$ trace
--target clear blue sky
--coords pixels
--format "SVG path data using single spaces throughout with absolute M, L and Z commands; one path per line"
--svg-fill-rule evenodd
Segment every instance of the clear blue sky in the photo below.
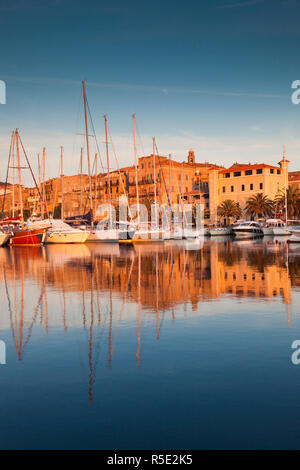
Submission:
M 75 135 L 83 131 L 83 119 L 81 98 L 81 80 L 86 78 L 88 98 L 103 157 L 105 153 L 103 131 L 103 114 L 107 114 L 121 166 L 132 163 L 131 115 L 135 112 L 143 146 L 138 142 L 139 154 L 151 152 L 151 137 L 156 136 L 160 153 L 173 155 L 178 160 L 185 158 L 189 148 L 194 147 L 198 162 L 207 160 L 228 166 L 235 161 L 261 161 L 272 163 L 279 161 L 285 143 L 292 170 L 300 169 L 300 107 L 291 103 L 291 82 L 300 78 L 300 0 L 220 0 L 179 2 L 166 0 L 139 1 L 17 0 L 0 0 L 0 79 L 5 80 L 7 87 L 7 105 L 0 105 L 0 180 L 4 178 L 11 130 L 18 126 L 32 161 L 36 162 L 36 154 L 45 144 L 47 153 L 47 176 L 56 176 L 60 144 L 65 147 L 65 172 L 69 174 L 77 170 L 82 137 Z

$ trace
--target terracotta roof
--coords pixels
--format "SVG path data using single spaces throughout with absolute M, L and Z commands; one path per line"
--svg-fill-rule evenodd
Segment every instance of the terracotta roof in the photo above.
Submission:
M 260 164 L 244 164 L 234 163 L 232 166 L 227 169 L 220 170 L 220 173 L 224 173 L 236 171 L 256 169 L 261 168 L 267 168 L 280 169 L 280 167 L 276 166 L 274 166 L 262 163 Z

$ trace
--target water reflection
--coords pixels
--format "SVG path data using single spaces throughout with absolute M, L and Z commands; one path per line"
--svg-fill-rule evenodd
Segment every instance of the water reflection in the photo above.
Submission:
M 122 248 L 118 245 L 52 245 L 39 248 L 1 248 L 0 253 L 2 300 L 6 302 L 8 314 L 3 313 L 0 320 L 0 330 L 11 330 L 16 354 L 19 361 L 23 360 L 35 329 L 39 323 L 46 335 L 61 329 L 66 335 L 70 329 L 81 328 L 87 335 L 86 353 L 88 360 L 88 390 L 89 402 L 93 404 L 93 389 L 101 344 L 107 346 L 107 365 L 111 369 L 121 328 L 133 322 L 136 326 L 136 363 L 139 368 L 142 360 L 143 327 L 150 322 L 153 328 L 153 334 L 158 342 L 163 331 L 164 317 L 169 316 L 174 321 L 179 317 L 188 314 L 187 306 L 191 305 L 193 315 L 201 315 L 200 304 L 230 296 L 241 299 L 254 297 L 269 302 L 279 297 L 286 306 L 290 323 L 289 306 L 292 302 L 291 287 L 299 285 L 300 274 L 297 248 L 291 250 L 284 241 L 249 241 L 235 242 L 219 239 L 204 242 L 174 242 Z

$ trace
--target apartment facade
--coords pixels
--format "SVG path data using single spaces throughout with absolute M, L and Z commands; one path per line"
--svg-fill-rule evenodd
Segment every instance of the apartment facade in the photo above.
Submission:
M 229 169 L 212 170 L 209 175 L 209 199 L 210 217 L 212 221 L 217 221 L 217 208 L 222 202 L 229 199 L 234 201 L 240 205 L 241 209 L 244 209 L 247 200 L 252 196 L 258 193 L 261 193 L 271 199 L 273 199 L 283 191 L 288 182 L 288 167 L 289 161 L 283 158 L 277 166 L 267 165 L 263 163 L 259 164 L 244 164 L 234 163 Z

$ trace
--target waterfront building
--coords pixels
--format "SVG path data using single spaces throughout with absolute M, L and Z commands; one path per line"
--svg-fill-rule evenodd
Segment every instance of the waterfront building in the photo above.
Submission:
M 225 200 L 232 200 L 240 205 L 241 209 L 243 209 L 247 200 L 252 196 L 258 193 L 261 193 L 271 199 L 275 199 L 275 197 L 281 194 L 288 182 L 288 166 L 289 162 L 284 156 L 277 166 L 268 165 L 263 163 L 251 164 L 241 164 L 236 162 L 230 167 L 226 169 L 217 169 L 210 171 L 209 178 L 209 198 L 210 220 L 216 222 L 217 220 L 217 208 Z
M 134 165 L 95 175 L 91 177 L 92 198 L 89 197 L 89 179 L 87 174 L 68 176 L 63 174 L 63 185 L 61 177 L 52 178 L 39 185 L 40 192 L 45 199 L 49 213 L 60 214 L 61 192 L 63 186 L 64 214 L 65 217 L 76 216 L 88 212 L 91 208 L 91 202 L 95 214 L 99 204 L 110 202 L 117 207 L 120 198 L 126 194 L 129 204 L 137 204 L 137 187 L 140 202 L 148 206 L 156 199 L 158 204 L 172 205 L 186 203 L 203 203 L 205 210 L 205 216 L 208 222 L 217 223 L 217 208 L 222 202 L 228 199 L 235 201 L 243 209 L 247 200 L 258 192 L 273 199 L 284 190 L 285 184 L 300 188 L 300 172 L 287 173 L 289 161 L 284 156 L 278 165 L 268 165 L 264 163 L 248 164 L 235 162 L 231 167 L 226 168 L 207 162 L 196 162 L 194 150 L 190 149 L 185 161 L 179 162 L 170 157 L 154 155 L 143 156 L 138 159 L 137 173 Z M 39 196 L 36 188 L 22 188 L 24 199 L 24 208 L 28 214 L 34 212 L 40 214 L 40 207 Z M 7 215 L 12 215 L 12 188 L 10 184 L 7 188 L 4 210 Z M 19 213 L 18 189 L 15 185 L 15 214 Z M 2 184 L 0 195 L 0 202 L 2 206 L 4 188 Z M 136 185 L 136 174 L 139 179 Z

